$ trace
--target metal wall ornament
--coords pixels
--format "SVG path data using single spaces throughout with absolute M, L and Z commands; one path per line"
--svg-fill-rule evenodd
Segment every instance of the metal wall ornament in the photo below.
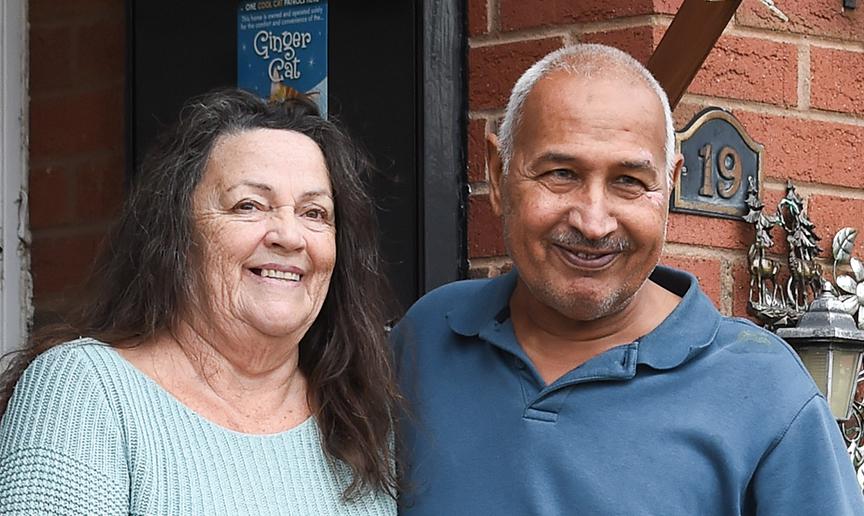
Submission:
M 762 321 L 770 330 L 796 324 L 821 290 L 822 268 L 815 260 L 822 250 L 817 244 L 821 239 L 815 234 L 815 226 L 810 220 L 805 210 L 803 200 L 797 193 L 793 184 L 787 181 L 785 196 L 778 205 L 775 213 L 768 215 L 764 214 L 764 206 L 759 198 L 756 184 L 751 180 L 748 186 L 748 195 L 746 201 L 748 213 L 742 218 L 754 226 L 754 241 L 748 250 L 748 262 L 750 277 L 748 311 Z M 770 233 L 775 227 L 783 230 L 789 249 L 786 258 L 785 271 L 781 259 L 768 256 L 775 242 Z

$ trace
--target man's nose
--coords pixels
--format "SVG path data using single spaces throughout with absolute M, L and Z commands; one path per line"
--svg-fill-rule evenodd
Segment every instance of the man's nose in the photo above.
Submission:
M 572 199 L 573 204 L 570 209 L 568 222 L 590 240 L 598 240 L 613 233 L 618 227 L 617 220 L 604 187 L 597 185 L 591 185 Z
M 295 214 L 293 209 L 287 207 L 282 209 L 273 209 L 269 215 L 267 223 L 267 231 L 264 237 L 264 243 L 269 247 L 276 247 L 281 248 L 287 251 L 294 251 L 305 248 L 306 243 L 303 224 Z

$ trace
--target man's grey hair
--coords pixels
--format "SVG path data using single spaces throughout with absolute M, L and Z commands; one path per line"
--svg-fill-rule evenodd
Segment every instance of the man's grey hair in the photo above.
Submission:
M 675 143 L 674 128 L 670 106 L 666 93 L 649 71 L 634 58 L 622 51 L 612 47 L 596 44 L 576 44 L 559 49 L 548 54 L 525 71 L 513 88 L 498 134 L 503 173 L 507 174 L 514 152 L 514 138 L 522 117 L 525 100 L 538 81 L 553 71 L 563 70 L 577 77 L 586 78 L 607 76 L 616 74 L 620 77 L 628 72 L 643 80 L 654 92 L 661 102 L 664 114 L 665 130 L 664 158 L 668 185 L 671 185 L 675 154 Z

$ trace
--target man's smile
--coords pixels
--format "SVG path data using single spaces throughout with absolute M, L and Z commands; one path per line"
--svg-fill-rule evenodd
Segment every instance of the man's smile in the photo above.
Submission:
M 558 244 L 553 244 L 553 247 L 567 264 L 581 269 L 594 270 L 600 270 L 605 268 L 614 262 L 617 257 L 621 255 L 621 251 L 616 249 L 608 250 L 587 250 L 571 249 Z

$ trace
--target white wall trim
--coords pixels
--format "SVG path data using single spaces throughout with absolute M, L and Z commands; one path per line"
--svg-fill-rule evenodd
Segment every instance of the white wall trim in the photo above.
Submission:
M 27 187 L 28 127 L 28 47 L 27 0 L 1 0 L 0 5 L 0 180 L 0 231 L 2 235 L 2 266 L 0 278 L 0 352 L 4 353 L 20 347 L 26 340 L 32 318 L 32 283 L 29 271 L 29 249 L 30 237 L 28 223 Z

